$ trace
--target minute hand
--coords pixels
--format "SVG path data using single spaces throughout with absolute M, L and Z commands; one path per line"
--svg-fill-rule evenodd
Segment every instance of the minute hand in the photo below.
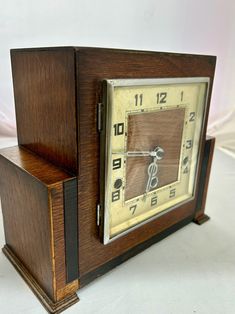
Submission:
M 155 151 L 128 151 L 126 152 L 114 152 L 111 154 L 123 155 L 129 157 L 143 157 L 148 156 L 153 157 L 157 157 L 157 152 Z

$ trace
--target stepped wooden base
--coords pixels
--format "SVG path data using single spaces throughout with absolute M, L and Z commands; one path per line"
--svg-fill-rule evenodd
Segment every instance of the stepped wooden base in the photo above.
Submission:
M 39 300 L 48 312 L 56 314 L 60 313 L 75 303 L 79 301 L 79 299 L 76 293 L 73 294 L 58 302 L 53 302 L 38 284 L 32 276 L 17 257 L 16 256 L 7 245 L 5 245 L 2 250 L 6 257 L 7 257 L 14 267 L 22 277 L 29 286 L 33 292 L 38 298 Z
M 210 217 L 205 214 L 201 215 L 193 220 L 193 222 L 199 225 L 201 225 L 208 221 L 210 218 Z

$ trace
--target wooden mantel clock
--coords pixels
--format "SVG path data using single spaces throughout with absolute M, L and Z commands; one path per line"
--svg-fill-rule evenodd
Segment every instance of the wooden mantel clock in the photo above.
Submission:
M 19 146 L 0 150 L 0 185 L 6 244 L 3 251 L 49 312 L 57 314 L 77 301 L 76 291 L 97 277 L 192 221 L 200 224 L 209 219 L 204 213 L 205 202 L 214 146 L 214 138 L 206 138 L 206 129 L 215 68 L 216 57 L 210 56 L 78 47 L 60 47 L 62 48 L 16 49 L 11 51 L 11 55 Z

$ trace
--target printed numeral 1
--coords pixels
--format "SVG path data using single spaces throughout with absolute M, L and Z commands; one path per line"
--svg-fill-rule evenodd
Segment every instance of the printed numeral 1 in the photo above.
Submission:
M 181 94 L 181 103 L 183 101 L 184 95 L 184 91 L 182 91 Z

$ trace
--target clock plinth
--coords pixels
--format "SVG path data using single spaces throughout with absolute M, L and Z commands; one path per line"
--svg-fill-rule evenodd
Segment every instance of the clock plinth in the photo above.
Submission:
M 33 292 L 38 298 L 39 300 L 48 312 L 54 314 L 58 314 L 60 313 L 79 301 L 79 299 L 76 293 L 71 294 L 63 299 L 57 302 L 53 301 L 41 287 L 37 282 L 35 279 L 22 263 L 7 245 L 5 245 L 2 250 L 5 255 L 17 271 L 25 281 Z
M 208 215 L 204 214 L 196 218 L 194 218 L 193 222 L 194 222 L 199 225 L 201 225 L 208 221 L 210 218 Z
M 78 301 L 75 292 L 88 283 L 146 248 L 193 221 L 200 223 L 206 220 L 205 203 L 215 139 L 206 139 L 206 129 L 215 68 L 216 58 L 211 56 L 79 47 L 50 48 L 16 49 L 11 51 L 12 70 L 19 146 L 0 150 L 0 186 L 6 243 L 3 251 L 50 313 L 58 313 Z M 104 242 L 105 218 L 104 200 L 106 191 L 111 188 L 113 204 L 119 200 L 119 196 L 126 195 L 124 202 L 131 202 L 123 222 L 128 220 L 129 215 L 137 215 L 142 209 L 147 215 L 151 208 L 156 209 L 161 196 L 164 209 L 160 214 L 154 213 L 149 219 L 138 221 L 132 229 L 111 241 L 107 246 Z M 104 81 L 133 80 L 135 92 L 126 85 L 125 107 L 127 115 L 123 115 L 124 107 L 118 105 L 117 113 L 106 121 L 104 100 L 105 96 Z M 124 140 L 115 142 L 123 155 L 113 158 L 111 166 L 114 172 L 112 185 L 104 186 L 102 177 L 106 158 L 110 155 L 103 152 L 100 137 L 104 132 L 108 138 L 111 131 L 114 137 Z M 151 110 L 150 117 L 129 115 L 128 111 L 133 109 L 137 115 Z M 145 208 L 132 203 L 140 195 L 141 203 L 148 202 Z M 114 215 L 123 215 L 123 206 L 115 206 Z M 123 167 L 127 146 L 131 155 Z M 128 187 L 128 192 L 124 193 L 126 183 L 137 185 Z M 135 170 L 136 150 L 140 157 Z M 175 197 L 187 195 L 182 202 Z M 138 173 L 132 177 L 138 169 L 144 172 L 143 176 Z M 171 183 L 182 187 L 179 192 L 175 186 L 171 187 Z M 159 114 L 166 107 L 172 111 Z M 181 185 L 184 174 L 188 179 Z M 158 194 L 167 187 L 167 193 Z M 160 82 L 157 87 L 153 85 L 155 81 Z M 130 129 L 125 126 L 129 119 Z M 141 138 L 141 149 L 137 144 Z M 188 189 L 190 179 L 192 189 Z M 189 176 L 188 171 L 196 175 Z M 120 122 L 116 117 L 123 117 Z M 132 142 L 136 136 L 136 144 Z

